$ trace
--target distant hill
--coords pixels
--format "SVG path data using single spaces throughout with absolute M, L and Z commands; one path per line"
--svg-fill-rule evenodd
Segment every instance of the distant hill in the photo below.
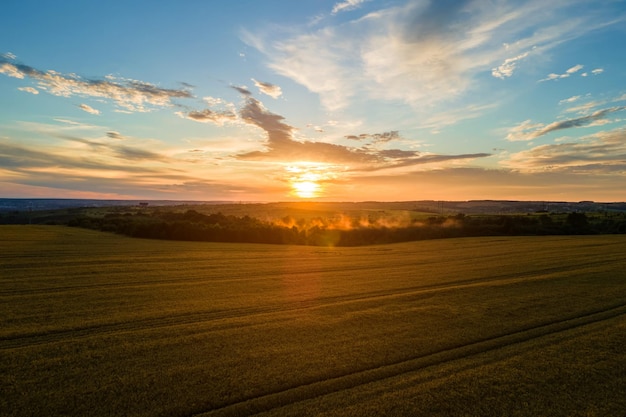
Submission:
M 539 201 L 488 200 L 448 201 L 419 200 L 417 201 L 382 202 L 375 201 L 353 202 L 329 202 L 307 201 L 262 203 L 258 202 L 245 202 L 241 205 L 257 205 L 270 209 L 277 208 L 303 208 L 327 211 L 362 210 L 407 210 L 444 215 L 463 213 L 468 214 L 504 214 L 550 212 L 613 212 L 626 211 L 626 202 L 599 202 L 587 201 L 573 202 Z M 15 211 L 33 211 L 75 208 L 118 207 L 141 206 L 195 206 L 208 205 L 217 206 L 222 205 L 227 206 L 240 205 L 231 201 L 133 200 L 66 199 L 24 198 L 25 199 L 0 198 L 0 212 Z

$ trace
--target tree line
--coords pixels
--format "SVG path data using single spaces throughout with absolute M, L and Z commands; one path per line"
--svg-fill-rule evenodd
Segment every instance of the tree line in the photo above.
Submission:
M 626 216 L 622 213 L 610 216 L 589 216 L 584 213 L 572 213 L 557 215 L 497 215 L 467 216 L 460 214 L 449 216 L 433 216 L 424 221 L 405 227 L 378 227 L 358 226 L 348 229 L 338 229 L 321 226 L 305 227 L 296 225 L 288 227 L 246 216 L 241 217 L 219 213 L 203 214 L 192 209 L 181 213 L 165 211 L 126 213 L 111 213 L 99 218 L 79 215 L 68 222 L 69 226 L 82 227 L 121 234 L 134 237 L 174 240 L 308 245 L 333 246 L 352 246 L 400 242 L 429 239 L 457 237 L 533 235 L 611 234 L 626 233 Z
M 60 224 L 116 233 L 133 237 L 174 240 L 310 245 L 329 246 L 353 246 L 456 237 L 535 235 L 612 234 L 626 234 L 626 212 L 590 213 L 575 212 L 567 213 L 536 213 L 524 215 L 437 215 L 400 227 L 387 227 L 355 221 L 352 227 L 340 229 L 325 225 L 321 218 L 314 227 L 306 222 L 290 222 L 294 226 L 287 226 L 257 219 L 249 216 L 226 215 L 221 213 L 203 214 L 193 210 L 178 212 L 167 210 L 145 210 L 119 207 L 101 215 L 94 215 L 80 209 L 42 212 L 26 212 L 0 213 L 0 224 Z

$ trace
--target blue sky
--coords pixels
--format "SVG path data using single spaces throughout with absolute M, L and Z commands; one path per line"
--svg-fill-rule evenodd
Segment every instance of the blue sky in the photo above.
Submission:
M 626 1 L 401 0 L 205 1 L 4 1 L 0 30 L 0 197 L 116 198 L 257 201 L 281 201 L 308 198 L 337 201 L 442 199 L 447 200 L 489 199 L 626 201 L 626 19 Z

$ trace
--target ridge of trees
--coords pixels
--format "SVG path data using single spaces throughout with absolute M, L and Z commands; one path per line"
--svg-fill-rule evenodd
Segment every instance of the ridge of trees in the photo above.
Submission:
M 220 213 L 202 214 L 192 209 L 182 213 L 154 211 L 150 213 L 110 213 L 101 218 L 79 216 L 69 221 L 68 225 L 100 230 L 134 237 L 176 240 L 284 244 L 331 246 L 352 246 L 400 242 L 429 239 L 457 237 L 533 235 L 611 234 L 626 233 L 626 216 L 622 214 L 591 218 L 584 213 L 570 213 L 557 216 L 542 214 L 537 216 L 511 215 L 467 216 L 463 214 L 448 216 L 433 216 L 422 222 L 405 227 L 371 227 L 355 224 L 353 228 L 343 229 L 321 226 L 306 227 L 301 225 L 283 226 L 246 216 L 240 217 Z
M 192 209 L 182 212 L 156 209 L 148 210 L 120 207 L 109 210 L 106 214 L 94 215 L 80 209 L 31 213 L 0 214 L 0 224 L 60 224 L 109 232 L 140 238 L 198 241 L 285 244 L 331 246 L 353 246 L 401 242 L 417 240 L 460 237 L 532 235 L 617 234 L 626 234 L 626 213 L 621 212 L 591 213 L 576 212 L 566 213 L 538 213 L 523 215 L 466 215 L 462 213 L 447 216 L 435 215 L 424 220 L 414 222 L 404 227 L 384 227 L 374 223 L 370 224 L 355 220 L 350 228 L 336 228 L 320 219 L 316 222 L 297 221 L 285 222 L 288 226 L 261 220 L 247 215 L 241 217 L 219 213 L 204 214 Z

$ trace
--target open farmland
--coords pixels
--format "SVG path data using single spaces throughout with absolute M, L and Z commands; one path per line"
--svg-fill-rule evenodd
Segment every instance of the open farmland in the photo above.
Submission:
M 492 416 L 595 416 L 622 415 L 626 405 L 626 235 L 597 236 L 497 237 L 434 240 L 388 245 L 345 248 L 140 240 L 88 230 L 51 226 L 1 226 L 0 239 L 0 413 L 13 416 L 106 415 L 147 416 L 297 415 Z

